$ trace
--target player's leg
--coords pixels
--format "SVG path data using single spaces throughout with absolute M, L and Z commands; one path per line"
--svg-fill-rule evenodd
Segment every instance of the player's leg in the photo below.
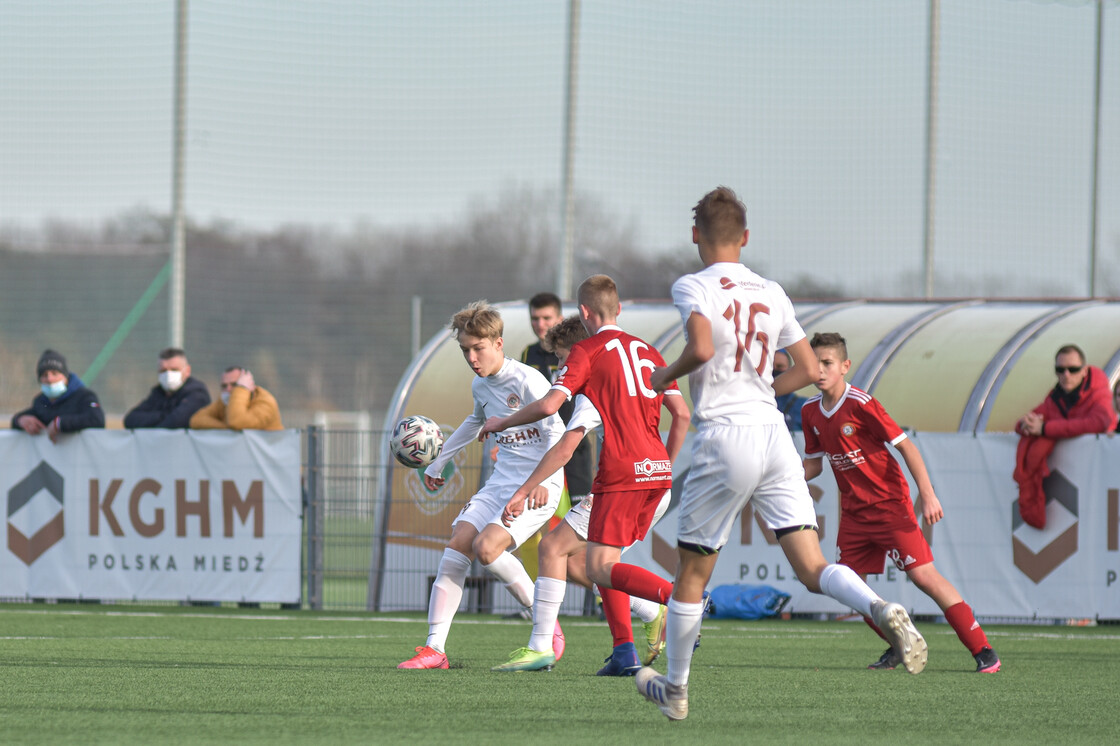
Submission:
M 557 528 L 546 534 L 540 545 L 540 574 L 535 582 L 532 612 L 533 626 L 528 645 L 513 652 L 506 663 L 493 667 L 493 671 L 549 670 L 563 653 L 563 636 L 557 620 L 566 589 L 565 576 L 570 555 L 583 553 L 584 541 L 563 521 Z
M 398 665 L 399 669 L 416 669 L 449 668 L 445 652 L 446 641 L 451 624 L 461 602 L 464 584 L 473 556 L 472 544 L 478 533 L 477 528 L 461 515 L 453 525 L 451 538 L 441 558 L 430 596 L 428 613 L 429 633 L 424 646 L 416 648 L 416 655 Z
M 513 536 L 500 524 L 489 523 L 475 538 L 473 548 L 477 557 L 487 571 L 501 582 L 508 592 L 526 609 L 531 609 L 533 602 L 533 582 L 524 566 L 512 553 L 516 546 Z
M 667 673 L 663 677 L 650 667 L 641 668 L 636 677 L 636 684 L 639 691 L 646 699 L 657 704 L 662 713 L 674 721 L 684 719 L 688 713 L 688 686 L 692 659 L 704 612 L 703 594 L 718 559 L 718 551 L 692 544 L 678 547 L 679 563 L 672 596 L 667 605 L 666 640 Z
M 593 495 L 588 495 L 572 507 L 565 516 L 562 526 L 571 531 L 579 538 L 580 545 L 578 550 L 566 555 L 567 565 L 566 569 L 568 582 L 582 586 L 599 594 L 599 591 L 587 576 L 586 539 L 591 509 L 594 499 Z M 665 606 L 634 596 L 629 596 L 630 609 L 633 615 L 637 616 L 643 621 L 643 633 L 646 640 L 646 650 L 639 655 L 644 666 L 650 664 L 664 649 L 664 630 Z M 659 505 L 654 520 L 659 519 L 667 507 L 669 500 L 669 490 L 663 499 L 664 505 Z M 546 550 L 542 549 L 542 567 Z
M 795 529 L 785 531 L 775 530 L 780 537 L 779 542 L 799 579 L 810 591 L 829 596 L 863 614 L 869 616 L 888 638 L 903 664 L 910 673 L 920 673 L 924 668 L 929 654 L 926 642 L 913 624 L 907 612 L 901 605 L 884 601 L 848 566 L 826 563 L 821 552 L 816 531 Z
M 634 644 L 628 593 L 614 589 L 601 580 L 610 577 L 610 568 L 617 564 L 621 553 L 620 547 L 588 542 L 587 555 L 587 575 L 598 587 L 602 602 L 603 612 L 611 632 L 613 648 L 611 655 L 605 660 L 606 664 L 597 674 L 607 676 L 634 675 L 641 666 L 640 659 Z
M 853 570 L 865 584 L 869 574 L 881 574 L 885 568 L 885 560 L 888 549 L 893 545 L 893 531 L 875 531 L 865 526 L 857 526 L 842 518 L 837 536 L 837 552 L 840 559 L 839 563 Z M 902 660 L 894 648 L 892 639 L 879 627 L 868 612 L 863 612 L 862 617 L 866 625 L 889 646 L 879 659 L 867 666 L 872 670 L 892 670 L 903 664 Z
M 611 589 L 664 604 L 672 593 L 672 583 L 642 567 L 620 562 L 622 548 L 644 538 L 664 497 L 664 488 L 650 490 L 610 493 L 598 496 L 593 505 L 589 524 L 588 577 L 602 590 Z
M 679 564 L 667 612 L 665 653 L 668 663 L 667 675 L 660 676 L 650 667 L 643 668 L 636 677 L 639 692 L 648 700 L 657 704 L 662 713 L 674 721 L 687 717 L 691 662 L 704 611 L 703 593 L 716 564 L 719 549 L 725 545 L 758 479 L 757 460 L 743 456 L 752 452 L 743 427 L 713 425 L 709 423 L 699 427 L 692 445 L 692 465 L 684 485 L 678 510 L 678 546 Z
M 972 609 L 963 599 L 954 586 L 937 571 L 932 562 L 911 568 L 907 573 L 911 580 L 925 593 L 936 602 L 943 612 L 947 621 L 953 628 L 961 642 L 973 656 L 977 664 L 977 672 L 994 673 L 1000 670 L 1001 664 L 982 628 L 976 620 Z

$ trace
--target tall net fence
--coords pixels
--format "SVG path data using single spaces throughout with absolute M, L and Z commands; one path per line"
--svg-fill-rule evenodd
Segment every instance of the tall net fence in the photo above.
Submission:
M 466 301 L 519 299 L 556 285 L 568 33 L 566 4 L 537 0 L 468 4 L 335 1 L 313 3 L 191 1 L 186 32 L 186 346 L 194 373 L 214 389 L 225 366 L 243 365 L 278 398 L 287 426 L 311 424 L 319 411 L 369 412 L 378 419 L 412 352 L 414 321 L 426 340 Z M 691 204 L 717 183 L 733 186 L 748 204 L 752 234 L 744 260 L 802 297 L 911 297 L 923 294 L 930 4 L 883 0 L 750 2 L 580 2 L 574 160 L 576 203 L 575 278 L 601 270 L 617 276 L 624 296 L 665 298 L 673 276 L 696 263 L 689 233 Z M 59 1 L 0 5 L 0 346 L 0 413 L 24 409 L 35 392 L 34 363 L 44 347 L 57 348 L 100 395 L 112 426 L 155 382 L 156 352 L 168 343 L 167 260 L 170 230 L 176 3 Z M 1095 122 L 1100 133 L 1096 175 L 1098 292 L 1120 294 L 1120 2 L 1102 3 L 1100 109 L 1095 108 L 1098 3 L 1018 0 L 941 1 L 933 199 L 934 295 L 1077 297 L 1089 293 Z M 413 296 L 423 301 L 419 321 L 411 313 Z

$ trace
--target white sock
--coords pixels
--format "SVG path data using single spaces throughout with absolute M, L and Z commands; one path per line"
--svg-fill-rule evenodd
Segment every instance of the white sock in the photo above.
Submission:
M 667 677 L 670 683 L 679 686 L 686 686 L 689 678 L 690 666 L 696 640 L 699 633 L 703 614 L 703 603 L 685 603 L 671 597 L 667 605 L 666 637 Z
M 533 606 L 533 625 L 528 647 L 539 652 L 552 651 L 552 639 L 558 616 L 559 610 L 565 595 L 566 587 L 566 581 L 542 576 L 537 579 L 535 587 L 535 598 Z
M 635 596 L 630 596 L 630 605 L 631 611 L 645 623 L 651 622 L 656 618 L 660 611 L 660 604 L 649 600 L 640 598 Z
M 483 566 L 486 570 L 501 581 L 513 597 L 525 608 L 532 608 L 534 599 L 533 582 L 520 561 L 508 552 L 502 552 L 495 561 Z
M 823 569 L 819 578 L 819 583 L 822 593 L 846 605 L 867 617 L 871 618 L 871 603 L 882 599 L 850 568 L 844 565 L 830 564 Z
M 464 582 L 472 560 L 461 553 L 449 547 L 444 550 L 431 592 L 428 615 L 429 633 L 426 645 L 440 652 L 446 652 L 444 648 L 451 623 L 462 599 Z

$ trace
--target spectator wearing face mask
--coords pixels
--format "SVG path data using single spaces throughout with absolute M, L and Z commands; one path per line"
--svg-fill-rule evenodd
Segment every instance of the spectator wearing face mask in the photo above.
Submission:
M 32 435 L 46 433 L 52 442 L 57 442 L 60 435 L 89 428 L 104 428 L 105 420 L 97 395 L 83 383 L 77 375 L 69 371 L 65 358 L 55 350 L 47 349 L 41 356 L 36 367 L 41 393 L 34 399 L 30 408 L 14 415 L 11 422 L 12 429 L 22 430 Z
M 261 386 L 256 385 L 251 372 L 239 366 L 231 366 L 222 374 L 220 399 L 197 411 L 190 419 L 190 428 L 195 429 L 266 430 L 282 430 L 283 426 L 275 397 Z
M 188 427 L 193 414 L 211 402 L 207 386 L 200 380 L 191 377 L 191 369 L 184 350 L 177 348 L 166 348 L 159 353 L 158 385 L 152 388 L 148 396 L 125 416 L 123 424 L 126 429 L 156 428 L 175 429 Z

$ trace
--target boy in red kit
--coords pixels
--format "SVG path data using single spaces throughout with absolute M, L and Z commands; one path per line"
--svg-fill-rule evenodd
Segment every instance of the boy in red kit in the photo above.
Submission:
M 840 491 L 841 518 L 837 541 L 839 560 L 862 576 L 882 573 L 886 554 L 925 593 L 939 605 L 946 619 L 977 662 L 977 673 L 996 673 L 1002 665 L 969 607 L 952 584 L 934 568 L 932 554 L 915 517 L 906 478 L 886 444 L 897 447 L 917 485 L 922 516 L 931 525 L 944 517 L 919 451 L 874 397 L 844 381 L 850 366 L 844 338 L 836 333 L 815 334 L 810 343 L 821 366 L 816 386 L 822 392 L 805 403 L 801 413 L 805 437 L 805 473 L 809 481 L 823 472 L 822 458 L 827 454 Z M 890 647 L 870 669 L 893 669 L 899 664 L 897 653 Z M 865 617 L 866 623 L 887 640 L 875 623 Z
M 649 387 L 649 372 L 665 363 L 659 352 L 646 342 L 625 332 L 615 324 L 621 309 L 616 283 L 607 275 L 595 275 L 582 282 L 578 292 L 580 317 L 590 337 L 574 344 L 549 393 L 507 417 L 490 417 L 482 431 L 482 435 L 529 423 L 557 412 L 561 403 L 582 392 L 600 413 L 604 431 L 597 474 L 591 490 L 595 496 L 588 527 L 587 575 L 599 587 L 605 615 L 614 639 L 614 650 L 599 675 L 634 675 L 641 667 L 630 626 L 630 595 L 665 604 L 672 591 L 672 583 L 640 567 L 619 562 L 622 549 L 645 537 L 665 490 L 671 488 L 672 466 L 658 427 L 663 402 L 673 416 L 687 415 L 687 406 L 675 385 L 663 395 Z

